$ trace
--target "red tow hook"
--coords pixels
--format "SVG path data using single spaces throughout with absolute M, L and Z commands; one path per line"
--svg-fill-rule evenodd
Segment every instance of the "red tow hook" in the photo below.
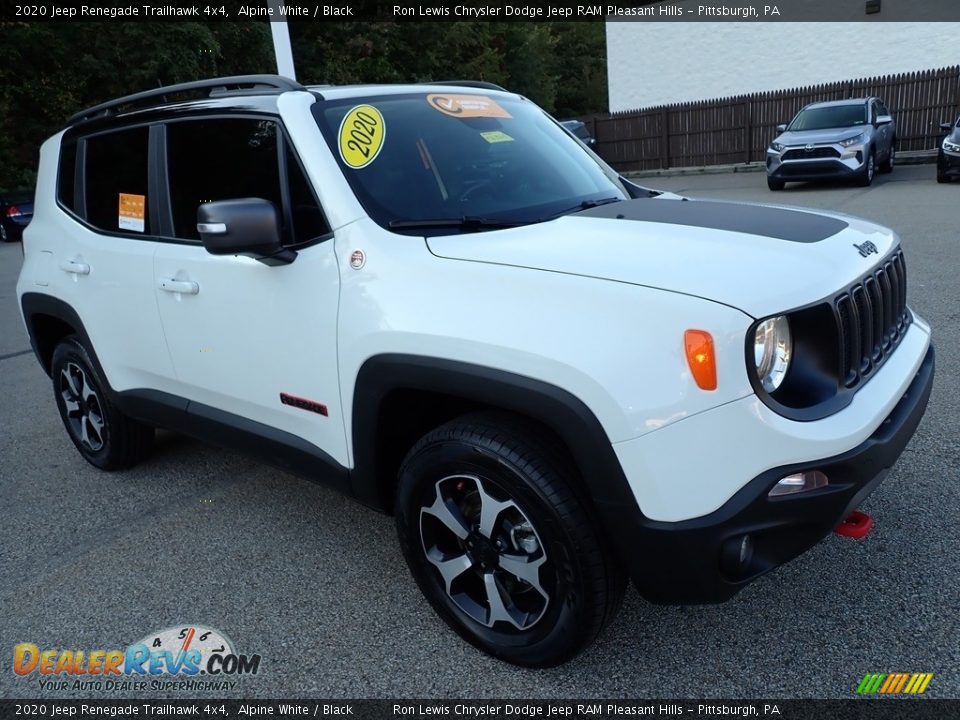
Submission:
M 859 539 L 866 537 L 869 533 L 873 526 L 873 518 L 867 514 L 860 511 L 853 511 L 834 529 L 834 533 L 844 537 Z

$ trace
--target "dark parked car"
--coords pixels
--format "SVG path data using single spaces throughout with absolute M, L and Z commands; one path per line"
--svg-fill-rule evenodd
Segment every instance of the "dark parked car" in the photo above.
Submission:
M 11 192 L 0 192 L 0 242 L 13 242 L 21 239 L 23 230 L 32 219 L 34 201 L 32 191 L 13 191 Z
M 896 143 L 896 123 L 879 97 L 864 98 L 814 103 L 803 108 L 788 125 L 777 126 L 779 134 L 768 147 L 766 164 L 769 190 L 782 190 L 787 181 L 850 178 L 865 186 L 872 184 L 876 170 L 889 173 L 894 167 Z
M 942 142 L 938 153 L 937 170 L 937 180 L 941 183 L 950 182 L 953 178 L 960 177 L 960 117 L 953 123 L 942 123 L 940 128 L 948 133 Z
M 581 121 L 577 120 L 564 120 L 559 123 L 569 131 L 588 147 L 594 149 L 597 141 L 591 135 L 585 124 Z

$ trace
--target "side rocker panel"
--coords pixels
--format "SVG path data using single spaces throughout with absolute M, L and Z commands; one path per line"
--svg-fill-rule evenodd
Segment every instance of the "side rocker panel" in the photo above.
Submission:
M 248 419 L 167 393 L 151 389 L 136 389 L 119 392 L 108 386 L 105 390 L 126 414 L 141 421 L 188 435 L 208 443 L 234 450 L 305 478 L 321 482 L 347 494 L 350 488 L 349 472 L 323 451 L 299 437 Z M 49 375 L 49 357 L 53 349 L 45 338 L 37 337 L 34 322 L 37 315 L 49 316 L 69 326 L 83 341 L 100 375 L 106 377 L 83 323 L 76 311 L 68 304 L 54 297 L 40 293 L 25 293 L 20 301 L 34 353 Z

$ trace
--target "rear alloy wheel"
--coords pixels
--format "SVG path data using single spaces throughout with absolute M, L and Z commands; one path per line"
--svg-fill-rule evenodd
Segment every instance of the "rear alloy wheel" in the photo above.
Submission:
M 785 185 L 785 181 L 775 179 L 768 176 L 767 180 L 768 188 L 772 191 L 779 191 L 784 189 Z
M 872 148 L 867 150 L 867 154 L 864 163 L 864 167 L 859 179 L 859 185 L 866 187 L 872 184 L 875 174 L 876 167 L 875 160 L 875 154 Z
M 148 453 L 154 437 L 154 429 L 124 415 L 105 393 L 106 384 L 98 374 L 87 350 L 77 337 L 71 336 L 61 341 L 54 350 L 51 367 L 51 372 L 57 406 L 69 436 L 80 453 L 89 462 L 102 470 L 113 470 L 128 467 L 136 463 Z
M 443 619 L 466 640 L 494 656 L 519 665 L 543 667 L 559 664 L 587 647 L 614 616 L 622 600 L 625 581 L 583 500 L 576 493 L 569 460 L 562 449 L 532 426 L 506 414 L 482 413 L 461 417 L 427 434 L 408 454 L 401 467 L 396 509 L 398 533 L 406 560 L 419 587 Z
M 0 242 L 7 243 L 9 239 L 8 233 L 5 226 L 0 221 Z

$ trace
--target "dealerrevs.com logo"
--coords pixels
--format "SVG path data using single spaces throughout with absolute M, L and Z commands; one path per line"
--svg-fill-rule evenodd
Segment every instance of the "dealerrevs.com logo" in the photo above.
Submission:
M 13 671 L 21 677 L 37 677 L 39 690 L 155 691 L 160 690 L 231 690 L 237 685 L 236 676 L 255 675 L 260 671 L 261 655 L 238 654 L 230 640 L 220 631 L 198 625 L 182 625 L 152 633 L 123 649 L 42 649 L 34 643 L 20 643 L 14 647 Z

